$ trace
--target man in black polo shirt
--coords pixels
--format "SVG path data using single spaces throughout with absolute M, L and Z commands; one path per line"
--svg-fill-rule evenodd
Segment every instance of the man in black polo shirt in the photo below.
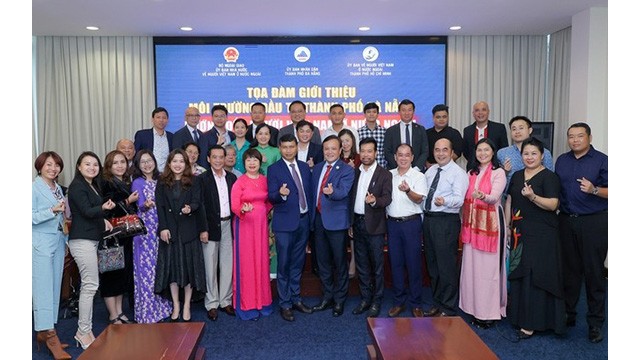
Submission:
M 449 126 L 448 110 L 449 106 L 442 104 L 437 104 L 432 108 L 433 122 L 434 126 L 426 130 L 428 141 L 430 147 L 427 159 L 427 168 L 436 163 L 434 155 L 434 148 L 435 144 L 439 139 L 446 138 L 452 142 L 452 158 L 455 162 L 462 154 L 464 147 L 463 139 L 459 131 Z
M 587 321 L 589 328 L 588 338 L 593 344 L 603 340 L 601 330 L 604 320 L 606 290 L 607 286 L 604 271 L 604 264 L 608 249 L 608 156 L 594 149 L 591 145 L 592 136 L 590 126 L 584 123 L 575 123 L 567 130 L 568 142 L 571 151 L 561 155 L 556 162 L 556 172 L 561 181 L 560 208 L 560 229 L 565 297 L 568 326 L 575 326 L 576 318 L 576 307 L 580 294 L 583 278 L 585 282 L 588 308 Z

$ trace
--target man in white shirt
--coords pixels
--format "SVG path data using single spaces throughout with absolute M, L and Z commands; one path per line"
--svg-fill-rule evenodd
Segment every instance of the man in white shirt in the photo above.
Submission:
M 330 118 L 332 125 L 323 131 L 322 136 L 322 140 L 331 135 L 339 136 L 340 130 L 347 129 L 354 135 L 355 141 L 353 146 L 358 152 L 359 140 L 359 136 L 358 132 L 354 127 L 348 126 L 344 124 L 345 113 L 343 105 L 338 104 L 333 104 L 330 108 Z
M 458 245 L 458 241 L 461 225 L 459 212 L 464 202 L 465 194 L 469 184 L 468 175 L 453 159 L 453 144 L 448 138 L 441 138 L 434 143 L 434 156 L 436 163 L 429 168 L 425 175 L 429 190 L 425 203 L 425 213 L 423 225 L 425 255 L 433 296 L 433 306 L 424 314 L 429 317 L 438 316 L 452 316 L 456 314 L 459 290 Z

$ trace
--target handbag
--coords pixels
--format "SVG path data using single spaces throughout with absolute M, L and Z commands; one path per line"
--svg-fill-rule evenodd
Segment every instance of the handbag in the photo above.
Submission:
M 136 214 L 130 214 L 126 208 L 120 204 L 118 205 L 124 210 L 127 215 L 119 217 L 115 217 L 108 220 L 113 226 L 113 232 L 119 231 L 121 237 L 128 237 L 140 235 L 146 235 L 147 231 L 146 227 L 142 219 Z
M 111 271 L 123 269 L 125 266 L 124 251 L 124 247 L 119 244 L 117 236 L 120 232 L 111 232 L 109 235 L 105 236 L 103 240 L 99 244 L 97 252 L 98 258 L 98 267 L 99 273 L 103 273 Z M 106 240 L 111 237 L 115 237 L 114 246 L 107 246 Z

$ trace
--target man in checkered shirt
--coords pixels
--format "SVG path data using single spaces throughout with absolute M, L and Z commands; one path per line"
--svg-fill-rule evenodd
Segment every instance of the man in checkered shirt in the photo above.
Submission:
M 364 107 L 364 113 L 366 122 L 364 126 L 358 129 L 358 135 L 360 139 L 371 137 L 375 139 L 377 143 L 377 151 L 376 158 L 377 164 L 387 169 L 387 162 L 384 155 L 384 140 L 386 129 L 378 124 L 377 122 L 379 111 L 379 106 L 373 102 L 369 102 Z

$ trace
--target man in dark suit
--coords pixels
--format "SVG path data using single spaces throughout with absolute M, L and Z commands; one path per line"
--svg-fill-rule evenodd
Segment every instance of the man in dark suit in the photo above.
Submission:
M 475 122 L 463 129 L 464 148 L 463 152 L 464 156 L 467 161 L 467 171 L 470 170 L 471 159 L 475 158 L 475 146 L 480 139 L 487 137 L 493 141 L 497 149 L 501 149 L 509 146 L 507 134 L 504 124 L 491 121 L 489 119 L 490 110 L 487 102 L 483 101 L 479 101 L 473 105 L 473 115 Z
M 340 150 L 341 144 L 338 136 L 332 135 L 323 140 L 324 161 L 316 165 L 312 175 L 313 206 L 315 206 L 311 220 L 315 230 L 315 248 L 317 255 L 319 275 L 323 288 L 323 300 L 312 309 L 316 311 L 321 311 L 333 307 L 333 317 L 342 316 L 348 289 L 348 270 L 346 238 L 350 222 L 349 206 L 350 198 L 349 194 L 354 180 L 354 170 L 340 159 Z
M 236 176 L 229 172 L 224 171 L 224 160 L 227 152 L 221 145 L 213 145 L 208 152 L 210 171 L 206 171 L 197 177 L 201 180 L 203 201 L 207 222 L 208 232 L 201 234 L 200 239 L 202 243 L 202 253 L 204 257 L 204 266 L 207 283 L 207 292 L 205 296 L 204 305 L 207 310 L 207 317 L 213 321 L 218 320 L 218 308 L 232 316 L 236 316 L 232 305 L 233 239 L 231 229 L 231 189 L 236 180 Z
M 296 126 L 298 122 L 305 119 L 306 115 L 306 105 L 302 101 L 296 100 L 289 105 L 289 113 L 292 124 L 287 125 L 283 127 L 279 130 L 279 138 L 287 134 L 292 134 L 296 137 Z M 317 127 L 313 129 L 313 135 L 311 139 L 311 143 L 321 144 L 322 142 L 319 130 L 318 131 Z
M 173 138 L 173 144 L 174 148 L 182 148 L 183 145 L 189 142 L 193 142 L 197 144 L 200 149 L 200 154 L 206 154 L 198 159 L 198 163 L 205 168 L 209 166 L 206 161 L 208 148 L 205 142 L 204 133 L 197 128 L 201 118 L 199 109 L 195 107 L 188 107 L 185 111 L 185 126 L 174 133 Z
M 322 162 L 324 159 L 322 145 L 311 142 L 311 140 L 316 128 L 313 124 L 305 120 L 301 120 L 296 125 L 296 137 L 298 140 L 298 151 L 297 156 L 298 160 L 306 162 L 312 170 L 315 164 Z
M 160 172 L 163 171 L 169 152 L 173 150 L 173 132 L 165 131 L 169 118 L 168 111 L 162 107 L 158 107 L 152 111 L 152 128 L 140 130 L 135 133 L 134 142 L 136 152 L 145 149 L 152 151 L 157 161 L 157 167 Z
M 247 141 L 252 142 L 255 137 L 255 131 L 257 126 L 265 122 L 266 114 L 266 108 L 264 104 L 259 102 L 255 102 L 251 107 L 251 115 L 252 123 L 248 126 L 246 136 Z M 270 136 L 269 145 L 274 147 L 278 147 L 278 136 L 279 132 L 277 128 L 267 124 L 270 132 Z
M 212 108 L 212 119 L 214 126 L 203 135 L 204 139 L 203 144 L 206 148 L 201 150 L 198 163 L 207 162 L 206 155 L 210 147 L 217 144 L 218 145 L 225 146 L 231 143 L 231 141 L 235 140 L 235 134 L 226 127 L 227 123 L 228 111 L 224 105 L 214 105 Z
M 390 172 L 377 164 L 377 144 L 373 137 L 364 138 L 359 144 L 361 165 L 355 169 L 355 178 L 351 195 L 351 213 L 353 217 L 353 234 L 355 251 L 356 267 L 358 274 L 361 298 L 361 302 L 351 313 L 358 315 L 368 310 L 368 317 L 375 317 L 379 316 L 384 289 L 384 275 L 383 271 L 384 255 L 384 238 L 386 231 L 386 206 L 391 203 L 392 183 L 392 176 Z
M 309 235 L 310 221 L 310 210 L 312 202 L 311 177 L 311 172 L 307 164 L 296 159 L 297 141 L 293 135 L 288 134 L 279 139 L 279 147 L 282 158 L 275 163 L 269 166 L 267 179 L 268 183 L 268 197 L 273 206 L 272 228 L 276 239 L 277 261 L 277 287 L 281 316 L 288 321 L 294 321 L 292 308 L 307 314 L 312 313 L 312 309 L 303 303 L 300 294 L 300 282 L 305 259 L 305 251 Z
M 386 130 L 384 140 L 384 154 L 387 161 L 387 169 L 392 169 L 398 167 L 394 157 L 396 152 L 397 147 L 401 144 L 408 144 L 412 147 L 414 155 L 412 166 L 417 167 L 422 173 L 426 166 L 429 146 L 425 128 L 421 125 L 414 122 L 413 118 L 415 110 L 415 105 L 411 100 L 405 99 L 400 102 L 399 111 L 401 121 Z

